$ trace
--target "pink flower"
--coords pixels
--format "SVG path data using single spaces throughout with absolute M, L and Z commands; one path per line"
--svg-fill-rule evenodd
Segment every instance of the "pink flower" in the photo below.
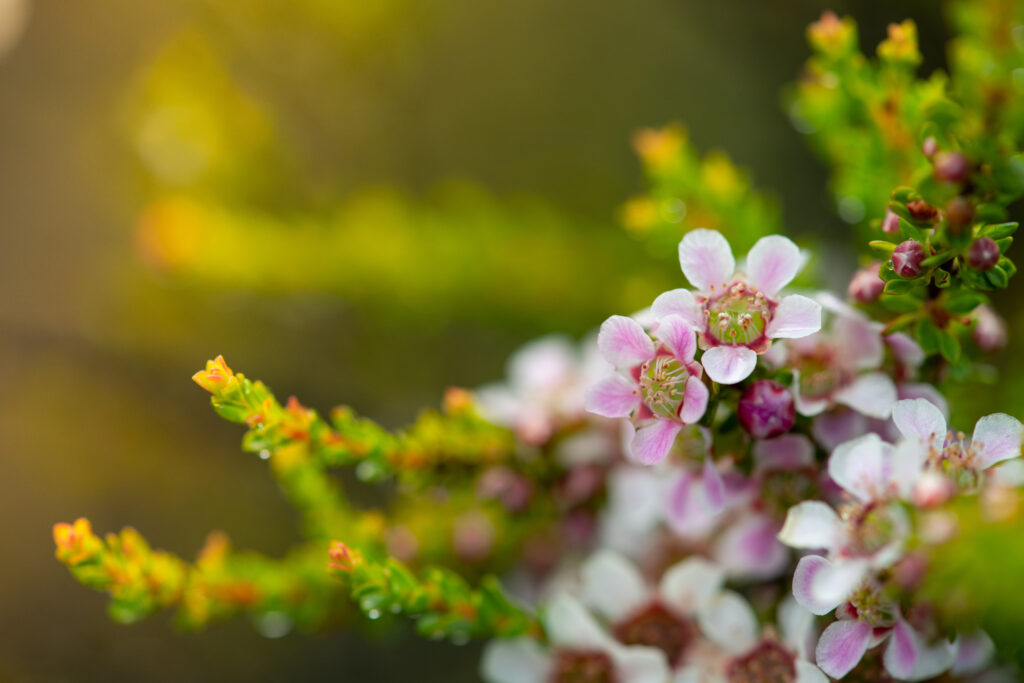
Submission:
M 670 315 L 656 322 L 653 339 L 635 319 L 614 315 L 602 324 L 598 337 L 598 349 L 617 371 L 588 390 L 585 403 L 587 410 L 601 416 L 613 418 L 630 417 L 636 430 L 630 442 L 631 457 L 643 464 L 654 464 L 664 459 L 684 425 L 695 423 L 704 415 L 710 392 L 701 380 L 702 369 L 694 359 L 697 346 L 695 332 L 680 316 Z
M 699 332 L 700 347 L 706 350 L 701 361 L 710 378 L 720 384 L 735 384 L 749 376 L 756 365 L 757 355 L 770 347 L 772 339 L 805 337 L 821 328 L 821 306 L 805 296 L 792 295 L 777 299 L 779 290 L 791 281 L 804 262 L 797 246 L 787 238 L 775 235 L 760 239 L 749 252 L 744 276 L 737 273 L 730 245 L 720 233 L 705 229 L 690 231 L 680 242 L 679 254 L 682 271 L 697 291 L 678 289 L 659 295 L 651 310 L 657 318 L 677 315 Z

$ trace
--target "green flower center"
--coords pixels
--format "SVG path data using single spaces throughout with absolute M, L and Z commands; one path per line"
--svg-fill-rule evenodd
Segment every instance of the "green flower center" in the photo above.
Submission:
M 707 319 L 707 334 L 716 344 L 755 346 L 764 341 L 766 329 L 771 317 L 774 304 L 760 292 L 743 282 L 736 282 L 729 286 L 722 295 L 705 303 L 705 315 Z
M 646 362 L 640 367 L 639 381 L 642 399 L 655 416 L 670 419 L 676 419 L 685 394 L 685 386 L 690 374 L 685 365 L 672 356 L 662 355 Z

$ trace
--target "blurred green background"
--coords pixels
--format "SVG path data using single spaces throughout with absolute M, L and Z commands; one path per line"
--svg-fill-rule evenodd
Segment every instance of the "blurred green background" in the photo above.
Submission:
M 3 441 L 0 508 L 6 520 L 0 576 L 0 679 L 26 681 L 402 680 L 475 680 L 476 648 L 424 643 L 410 633 L 262 637 L 247 623 L 220 624 L 201 634 L 178 635 L 162 617 L 134 627 L 115 626 L 104 614 L 105 598 L 79 586 L 53 558 L 50 525 L 86 515 L 100 531 L 133 524 L 157 546 L 192 557 L 210 528 L 225 529 L 238 547 L 280 554 L 296 537 L 296 519 L 258 459 L 238 451 L 239 431 L 217 418 L 189 377 L 208 358 L 222 352 L 232 366 L 321 410 L 343 402 L 391 427 L 404 424 L 451 385 L 474 386 L 501 377 L 506 356 L 528 338 L 559 329 L 580 336 L 609 314 L 643 306 L 658 288 L 682 281 L 673 253 L 654 254 L 617 224 L 620 205 L 644 185 L 629 139 L 637 128 L 682 120 L 699 149 L 722 148 L 781 199 L 791 233 L 824 243 L 829 285 L 843 287 L 857 255 L 852 232 L 835 217 L 823 170 L 787 119 L 778 94 L 807 56 L 803 29 L 827 7 L 857 17 L 864 46 L 874 47 L 890 21 L 911 17 L 918 21 L 926 72 L 942 65 L 946 31 L 937 2 L 880 2 L 638 0 L 633 2 L 417 0 L 334 2 L 97 0 L 87 3 L 34 0 L 19 40 L 0 56 L 0 429 Z M 271 277 L 251 264 L 277 257 L 275 235 L 315 236 L 327 217 L 353 229 L 340 270 L 288 260 Z M 202 232 L 170 245 L 151 221 L 182 220 L 180 197 L 215 203 L 222 219 L 252 237 L 249 252 L 202 241 Z M 174 270 L 181 249 L 209 257 L 206 277 Z

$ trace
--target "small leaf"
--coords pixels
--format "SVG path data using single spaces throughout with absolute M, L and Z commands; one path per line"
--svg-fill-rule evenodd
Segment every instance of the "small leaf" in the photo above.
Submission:
M 897 245 L 888 241 L 880 240 L 872 240 L 868 245 L 871 250 L 878 256 L 883 259 L 889 259 L 894 251 Z
M 952 295 L 947 301 L 944 308 L 953 315 L 967 315 L 979 305 L 986 303 L 987 297 L 980 293 L 967 290 L 963 290 Z
M 993 287 L 1000 288 L 1005 288 L 1008 284 L 1009 277 L 1005 270 L 997 265 L 985 272 L 984 275 L 986 279 Z
M 997 241 L 1003 238 L 1009 237 L 1014 234 L 1020 224 L 1013 222 L 1009 222 L 999 224 L 987 225 L 979 231 L 979 236 L 988 237 Z
M 943 264 L 952 258 L 952 252 L 948 250 L 944 250 L 931 256 L 922 260 L 922 266 L 929 268 Z
M 911 291 L 916 286 L 917 282 L 913 280 L 898 279 L 896 280 L 891 280 L 885 284 L 884 293 L 897 295 L 898 294 L 904 294 Z
M 912 240 L 924 243 L 924 237 L 920 229 L 913 225 L 908 221 L 900 217 L 899 224 L 902 234 L 906 240 Z
M 938 339 L 939 349 L 943 357 L 951 363 L 956 363 L 959 358 L 961 350 L 960 342 L 954 334 L 948 330 L 940 331 Z
M 934 322 L 929 318 L 924 318 L 918 323 L 917 330 L 917 339 L 923 350 L 928 354 L 933 354 L 939 350 L 939 343 L 940 332 Z

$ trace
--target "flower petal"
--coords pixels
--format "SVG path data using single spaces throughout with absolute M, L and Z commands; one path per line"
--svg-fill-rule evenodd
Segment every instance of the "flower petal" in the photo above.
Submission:
M 696 334 L 693 328 L 680 315 L 671 315 L 660 319 L 654 336 L 671 351 L 676 358 L 685 364 L 693 360 L 697 347 Z
M 534 683 L 538 681 L 547 680 L 550 675 L 551 663 L 550 658 L 534 639 L 524 638 L 493 640 L 488 643 L 483 653 L 480 672 L 482 679 L 490 683 Z
M 643 465 L 652 465 L 662 461 L 666 457 L 683 425 L 675 421 L 656 418 L 648 424 L 638 429 L 632 439 L 630 446 L 632 459 Z
M 1021 451 L 1022 437 L 1024 433 L 1024 427 L 1017 419 L 1001 412 L 983 417 L 977 422 L 972 438 L 971 447 L 978 452 L 979 468 L 985 469 L 1001 461 L 1019 456 Z
M 907 679 L 913 670 L 917 661 L 920 644 L 909 625 L 900 618 L 893 627 L 889 642 L 883 657 L 886 670 L 896 678 Z
M 615 642 L 603 631 L 594 618 L 577 600 L 566 593 L 559 593 L 548 603 L 545 619 L 546 630 L 552 646 L 578 650 L 592 650 L 605 651 Z
M 876 434 L 870 433 L 838 446 L 828 460 L 828 472 L 830 477 L 845 490 L 865 502 L 870 502 L 885 492 L 886 485 L 891 477 L 892 446 L 884 442 Z
M 787 238 L 779 235 L 771 235 L 759 239 L 751 249 L 747 256 L 746 271 L 750 283 L 769 296 L 773 296 L 793 279 L 804 263 L 804 259 L 797 245 Z
M 794 598 L 788 596 L 780 604 L 777 610 L 776 622 L 779 628 L 783 643 L 801 659 L 808 659 L 813 643 L 812 638 L 816 635 L 814 615 L 797 603 Z
M 749 515 L 732 524 L 718 536 L 713 548 L 712 555 L 730 577 L 742 580 L 766 580 L 779 576 L 789 564 L 789 551 L 779 543 L 776 537 L 778 529 L 776 521 L 768 517 L 757 515 Z
M 970 635 L 958 637 L 955 646 L 957 652 L 955 662 L 951 670 L 955 676 L 965 676 L 979 672 L 991 662 L 995 652 L 995 646 L 990 637 L 983 631 L 977 631 Z
M 598 347 L 604 357 L 617 368 L 633 367 L 655 356 L 655 345 L 641 325 L 634 320 L 628 317 L 616 315 L 608 318 L 601 326 L 598 337 Z
M 800 605 L 817 615 L 823 615 L 834 609 L 847 600 L 850 594 L 863 578 L 868 564 L 862 560 L 854 560 L 844 561 L 833 564 L 823 557 L 815 555 L 809 555 L 800 559 L 794 573 L 793 582 L 793 595 Z
M 624 683 L 663 683 L 669 678 L 670 672 L 669 666 L 664 652 L 657 648 L 645 646 L 623 646 L 616 644 L 609 652 L 613 661 L 616 675 L 615 680 Z
M 793 548 L 814 549 L 833 549 L 840 540 L 843 527 L 836 512 L 827 503 L 812 500 L 799 503 L 789 509 L 782 529 L 778 534 L 778 539 L 783 543 Z
M 676 481 L 672 484 L 667 501 L 665 520 L 669 527 L 679 536 L 686 539 L 696 539 L 705 536 L 714 526 L 716 518 L 708 513 L 702 496 L 698 495 L 697 486 L 697 478 L 689 472 L 684 470 Z
M 678 248 L 681 267 L 684 275 L 695 288 L 702 291 L 708 291 L 715 287 L 724 285 L 733 277 L 735 270 L 735 262 L 729 243 L 719 232 L 706 229 L 696 229 L 686 234 L 681 241 Z
M 820 669 L 833 678 L 842 678 L 860 662 L 869 644 L 873 629 L 869 624 L 856 620 L 841 620 L 830 624 L 821 635 L 816 650 L 816 660 Z
M 645 605 L 649 599 L 649 591 L 642 575 L 632 563 L 619 554 L 608 550 L 601 550 L 589 558 L 580 569 L 584 601 L 593 609 L 613 623 L 623 620 L 631 614 Z
M 722 345 L 707 350 L 702 357 L 701 362 L 709 377 L 714 381 L 720 384 L 735 384 L 747 378 L 754 370 L 757 360 L 757 354 L 747 347 Z
M 834 398 L 836 402 L 849 407 L 866 416 L 881 419 L 889 418 L 894 404 L 897 398 L 896 386 L 888 375 L 879 372 L 859 376 L 851 383 L 835 393 Z
M 704 463 L 702 470 L 702 486 L 705 499 L 707 501 L 710 514 L 715 515 L 721 512 L 724 504 L 724 484 L 721 476 L 710 457 L 706 457 Z
M 896 402 L 892 412 L 892 418 L 897 428 L 905 437 L 916 440 L 927 448 L 941 450 L 945 441 L 947 428 L 946 421 L 940 409 L 930 402 L 924 399 L 909 399 Z
M 698 623 L 703 633 L 713 642 L 728 652 L 736 654 L 750 649 L 757 641 L 759 629 L 756 616 L 748 602 L 736 592 L 724 590 L 717 593 L 698 614 Z
M 725 580 L 724 569 L 700 557 L 691 557 L 670 567 L 663 575 L 658 588 L 659 597 L 663 602 L 683 616 L 689 616 L 707 607 L 711 599 L 721 588 Z
M 699 421 L 705 414 L 709 398 L 709 391 L 703 381 L 695 376 L 690 376 L 687 380 L 680 412 L 680 419 L 687 424 L 693 424 Z
M 587 411 L 604 417 L 613 418 L 628 417 L 637 407 L 641 399 L 638 385 L 630 380 L 618 374 L 613 374 L 601 380 L 587 391 L 585 399 L 585 407 Z
M 796 683 L 829 683 L 828 677 L 816 666 L 807 661 L 797 660 L 794 664 L 796 671 Z
M 801 338 L 817 332 L 821 329 L 821 305 L 809 298 L 801 295 L 789 295 L 782 299 L 772 315 L 766 331 L 767 336 L 771 338 Z
M 753 447 L 753 453 L 755 464 L 755 469 L 759 471 L 770 470 L 794 470 L 812 464 L 814 457 L 814 447 L 811 441 L 805 436 L 801 434 L 786 434 L 775 438 L 755 441 Z
M 869 425 L 866 417 L 853 410 L 837 410 L 820 415 L 815 418 L 812 425 L 812 432 L 815 439 L 829 453 L 842 444 L 864 434 L 869 431 Z
M 702 329 L 706 323 L 701 306 L 690 291 L 686 289 L 680 288 L 661 293 L 654 301 L 651 308 L 652 314 L 657 318 L 662 318 L 671 315 L 677 315 L 681 317 L 689 324 L 696 329 Z

